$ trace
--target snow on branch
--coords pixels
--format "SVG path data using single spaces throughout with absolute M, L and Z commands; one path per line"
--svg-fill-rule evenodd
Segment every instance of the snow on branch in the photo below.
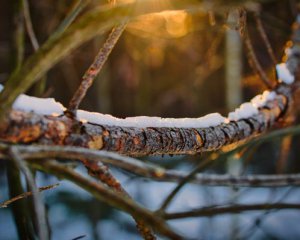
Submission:
M 247 110 L 243 107 L 230 115 L 236 114 L 237 118 L 232 120 L 222 117 L 218 114 L 209 115 L 202 118 L 194 119 L 170 119 L 147 117 L 143 117 L 129 118 L 121 120 L 108 115 L 84 112 L 77 120 L 69 118 L 64 115 L 56 116 L 64 111 L 64 107 L 52 99 L 48 100 L 47 106 L 56 110 L 50 115 L 48 115 L 49 111 L 44 109 L 45 105 L 35 104 L 22 108 L 22 104 L 27 99 L 32 97 L 24 96 L 20 96 L 17 102 L 19 101 L 18 110 L 12 110 L 8 116 L 8 120 L 1 125 L 0 138 L 3 141 L 17 143 L 35 143 L 53 145 L 63 145 L 78 146 L 92 149 L 112 151 L 128 155 L 174 154 L 195 154 L 204 151 L 210 151 L 218 149 L 223 146 L 238 142 L 260 134 L 270 128 L 274 123 L 279 121 L 287 109 L 291 92 L 289 85 L 280 85 L 276 90 L 276 94 L 272 92 L 267 92 L 252 99 L 250 104 L 257 109 L 256 113 L 246 118 L 243 112 Z M 33 101 L 38 101 L 35 97 Z
M 93 124 L 124 127 L 153 128 L 203 128 L 214 127 L 230 121 L 236 121 L 242 119 L 246 119 L 259 113 L 259 108 L 265 107 L 268 101 L 273 101 L 276 97 L 276 92 L 265 91 L 262 95 L 257 95 L 249 102 L 243 104 L 233 112 L 229 113 L 227 118 L 223 117 L 220 113 L 213 113 L 197 118 L 166 118 L 142 116 L 130 117 L 124 119 L 113 117 L 112 115 L 86 111 L 82 110 L 78 110 L 76 118 L 83 123 L 87 122 Z M 41 98 L 33 97 L 23 94 L 22 94 L 16 99 L 12 109 L 44 115 L 52 115 L 56 116 L 63 115 L 66 108 L 60 103 L 51 98 Z M 4 86 L 0 85 L 0 90 L 1 92 Z

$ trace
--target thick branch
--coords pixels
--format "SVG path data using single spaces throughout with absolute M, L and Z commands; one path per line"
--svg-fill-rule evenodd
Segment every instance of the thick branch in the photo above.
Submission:
M 218 149 L 224 146 L 243 141 L 266 131 L 281 119 L 287 109 L 291 92 L 290 87 L 285 85 L 281 85 L 277 90 L 278 93 L 275 99 L 266 103 L 265 107 L 259 109 L 258 113 L 249 118 L 222 124 L 214 127 L 204 128 L 171 128 L 163 127 L 159 128 L 153 127 L 144 128 L 112 126 L 87 123 L 79 123 L 75 125 L 79 129 L 75 129 L 73 120 L 63 116 L 46 116 L 18 111 L 11 111 L 6 122 L 0 126 L 0 140 L 13 143 L 34 143 L 52 145 L 76 146 L 93 149 L 112 151 L 128 155 L 174 154 L 194 154 L 206 151 L 210 151 Z

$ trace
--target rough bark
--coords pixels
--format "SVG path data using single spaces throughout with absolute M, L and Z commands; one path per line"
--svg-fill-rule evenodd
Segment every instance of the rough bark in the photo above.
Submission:
M 0 125 L 0 140 L 7 142 L 14 143 L 60 145 L 78 146 L 93 149 L 112 151 L 128 155 L 175 154 L 194 154 L 206 151 L 216 150 L 224 146 L 237 143 L 248 139 L 258 135 L 270 129 L 273 125 L 281 120 L 288 108 L 292 93 L 291 87 L 282 83 L 276 88 L 277 97 L 273 100 L 266 103 L 265 107 L 259 109 L 259 113 L 249 118 L 236 121 L 231 121 L 214 127 L 204 128 L 142 128 L 99 125 L 88 123 L 82 123 L 65 116 L 47 116 L 13 110 L 9 114 L 6 121 Z

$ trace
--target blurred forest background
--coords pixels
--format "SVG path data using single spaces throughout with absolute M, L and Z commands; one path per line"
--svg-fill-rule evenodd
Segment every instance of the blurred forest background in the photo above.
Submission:
M 235 27 L 236 22 L 229 22 L 226 12 L 208 12 L 200 10 L 191 12 L 185 11 L 165 12 L 141 16 L 130 23 L 121 37 L 95 83 L 79 108 L 91 111 L 111 114 L 118 117 L 139 116 L 137 115 L 168 117 L 198 117 L 215 111 L 225 115 L 243 102 L 264 91 L 266 87 L 250 65 L 248 59 L 248 52 L 241 38 L 230 40 L 230 32 L 239 35 Z M 71 239 L 85 234 L 84 239 L 140 239 L 134 223 L 128 215 L 115 210 L 100 202 L 71 183 L 64 180 L 61 186 L 43 194 L 47 208 L 52 239 Z M 184 219 L 171 221 L 171 225 L 179 232 L 196 239 L 299 239 L 300 211 L 292 210 L 270 211 L 266 210 L 236 214 L 217 215 L 213 217 Z M 259 31 L 255 15 L 259 15 L 275 55 L 276 61 L 280 63 L 284 53 L 285 44 L 291 37 L 291 26 L 297 14 L 297 1 L 289 0 L 271 0 L 260 3 L 250 3 L 245 30 L 252 42 L 257 59 L 270 79 L 275 79 L 274 63 L 268 53 Z M 246 156 L 241 156 L 238 162 L 236 156 L 215 162 L 203 171 L 211 173 L 221 173 L 238 171 L 254 174 L 297 173 L 300 169 L 300 165 L 298 160 L 300 139 L 296 136 L 273 140 L 256 147 Z M 180 193 L 169 209 L 176 210 L 231 202 L 244 203 L 278 201 L 299 202 L 300 192 L 297 187 L 271 188 L 249 188 L 209 187 L 188 184 Z M 50 96 L 66 105 L 77 88 L 83 75 L 108 35 L 104 35 L 85 43 L 48 72 L 46 77 L 47 83 L 43 96 Z M 0 82 L 4 84 L 15 65 L 15 50 L 16 28 L 19 20 L 16 14 L 20 1 L 0 0 Z M 50 36 L 71 8 L 73 1 L 29 0 L 29 5 L 34 30 L 40 45 Z M 152 209 L 156 209 L 175 185 L 171 183 L 159 183 L 136 177 L 127 173 L 114 170 L 114 172 L 134 199 Z M 168 168 L 190 170 L 200 161 L 207 156 L 200 156 L 149 157 L 142 160 L 156 162 Z M 17 235 L 10 207 L 0 210 L 0 239 L 16 239 Z M 0 162 L 0 201 L 9 199 L 4 162 Z M 58 182 L 55 178 L 49 175 L 38 173 L 38 186 Z M 230 68 L 240 72 L 238 82 L 233 83 L 233 88 L 228 87 L 228 72 Z M 35 52 L 26 33 L 24 33 L 24 52 L 25 58 Z M 92 8 L 100 1 L 91 1 L 87 9 Z M 36 91 L 32 90 L 27 94 L 34 95 Z M 297 123 L 297 108 L 294 115 Z M 235 58 L 235 62 L 230 61 L 231 56 Z M 152 1 L 158 5 L 161 1 Z M 237 41 L 230 45 L 229 41 Z

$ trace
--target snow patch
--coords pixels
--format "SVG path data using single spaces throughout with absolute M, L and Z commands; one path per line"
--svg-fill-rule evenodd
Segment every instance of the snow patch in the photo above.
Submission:
M 13 105 L 13 109 L 28 112 L 32 112 L 43 115 L 62 115 L 66 109 L 62 104 L 58 102 L 53 98 L 42 98 L 34 97 L 23 94 L 21 94 L 15 101 Z M 1 84 L 0 83 L 0 93 L 3 89 L 5 87 Z
M 274 100 L 276 96 L 276 93 L 274 91 L 270 91 L 272 92 L 266 90 L 266 91 L 263 92 L 263 94 L 258 95 L 251 99 L 251 102 L 254 107 L 259 108 L 265 106 L 266 102 L 269 101 Z
M 218 113 L 209 114 L 203 117 L 197 118 L 168 118 L 152 117 L 144 116 L 130 117 L 123 119 L 117 118 L 107 114 L 103 114 L 94 112 L 89 112 L 81 110 L 77 110 L 77 119 L 83 122 L 87 122 L 102 125 L 116 126 L 127 127 L 137 127 L 141 128 L 154 127 L 162 127 L 185 128 L 203 128 L 215 126 L 219 125 L 225 122 L 226 119 Z
M 279 80 L 287 84 L 292 84 L 294 82 L 295 78 L 295 77 L 289 70 L 286 65 L 286 63 L 280 63 L 282 64 L 277 64 L 276 67 L 277 75 Z
M 258 110 L 252 103 L 248 102 L 246 103 L 241 104 L 239 108 L 235 109 L 235 111 L 229 113 L 228 118 L 231 121 L 236 121 L 242 119 L 248 118 L 254 115 L 258 114 Z
M 63 105 L 61 103 L 57 102 L 56 102 L 54 98 L 42 98 L 32 97 L 27 95 L 21 94 L 15 101 L 13 105 L 13 109 L 17 110 L 21 110 L 26 112 L 30 112 L 30 111 L 43 115 L 62 115 L 65 109 Z
M 254 115 L 258 114 L 258 108 L 265 106 L 266 102 L 276 99 L 276 92 L 264 91 L 263 94 L 255 96 L 250 102 L 244 103 L 238 108 L 234 112 L 230 112 L 227 119 L 218 113 L 212 113 L 199 118 L 166 118 L 142 116 L 130 117 L 124 119 L 118 118 L 108 114 L 103 114 L 95 112 L 90 112 L 82 110 L 77 110 L 77 119 L 83 122 L 88 122 L 94 124 L 125 127 L 136 127 L 140 128 L 155 127 L 184 128 L 202 128 L 213 127 L 231 121 L 236 121 L 242 119 L 248 118 Z M 34 112 L 43 115 L 63 115 L 66 109 L 60 102 L 56 102 L 54 98 L 41 98 L 33 97 L 23 94 L 21 94 L 16 100 L 13 105 L 13 109 L 28 112 Z M 0 91 L 3 91 L 3 85 L 0 84 Z

